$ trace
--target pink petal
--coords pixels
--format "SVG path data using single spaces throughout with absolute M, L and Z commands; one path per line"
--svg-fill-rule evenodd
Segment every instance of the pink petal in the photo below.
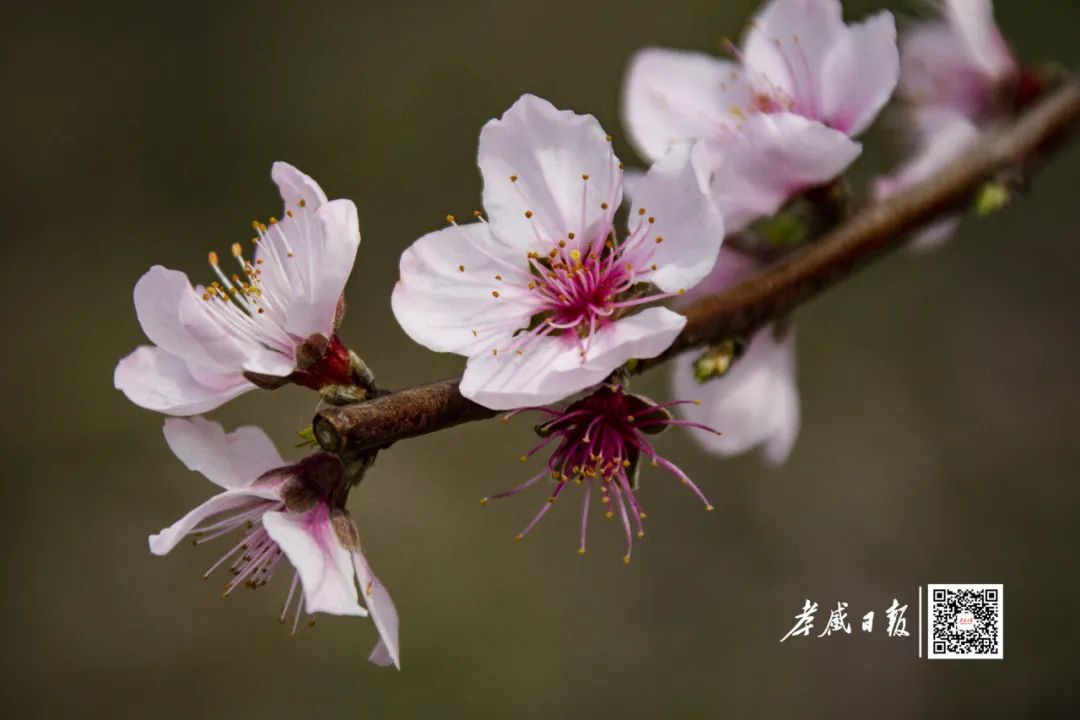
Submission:
M 724 128 L 735 124 L 737 116 L 732 113 L 732 108 L 746 109 L 750 105 L 751 93 L 738 64 L 699 53 L 655 48 L 649 48 L 637 52 L 630 63 L 624 84 L 623 101 L 623 119 L 629 135 L 641 155 L 651 161 L 661 158 L 673 143 L 685 140 L 713 137 Z
M 845 29 L 839 0 L 771 0 L 755 18 L 744 41 L 743 60 L 748 79 L 757 91 L 771 97 L 782 95 L 794 102 L 794 111 L 811 118 L 820 118 L 822 72 L 828 52 L 840 41 Z
M 245 370 L 279 376 L 288 375 L 295 368 L 292 359 L 267 347 L 261 342 L 225 323 L 212 314 L 206 301 L 194 290 L 185 274 L 154 265 L 136 284 L 134 298 L 137 316 L 148 338 L 161 348 L 181 358 L 220 373 L 229 373 Z
M 278 187 L 286 209 L 296 211 L 300 206 L 300 201 L 303 200 L 307 208 L 314 210 L 327 202 L 327 197 L 316 181 L 290 164 L 282 161 L 276 161 L 272 167 L 272 179 Z
M 149 546 L 152 553 L 159 556 L 167 554 L 185 537 L 204 520 L 219 514 L 244 508 L 254 509 L 262 504 L 269 508 L 279 499 L 275 490 L 264 487 L 256 488 L 227 490 L 214 496 L 194 509 L 172 525 L 163 529 L 157 534 L 149 536 Z
M 674 341 L 685 325 L 687 318 L 664 307 L 650 307 L 640 312 L 620 319 L 604 327 L 597 332 L 584 363 L 568 372 L 593 378 L 600 372 L 605 376 L 631 359 L 646 359 L 655 357 L 665 351 Z M 579 390 L 602 381 L 605 377 L 599 377 L 591 382 L 580 384 Z M 562 367 L 566 357 L 557 365 Z
M 147 409 L 174 415 L 191 415 L 210 411 L 239 395 L 255 387 L 239 373 L 219 374 L 203 369 L 195 376 L 192 372 L 192 367 L 182 359 L 160 348 L 149 346 L 141 346 L 118 363 L 114 373 L 114 385 L 134 403 Z
M 267 471 L 287 465 L 270 439 L 262 429 L 254 426 L 241 427 L 227 434 L 220 424 L 200 417 L 189 418 L 171 418 L 166 420 L 163 429 L 166 441 L 172 451 L 190 470 L 201 473 L 211 481 L 227 489 L 237 489 L 249 486 Z
M 501 244 L 495 239 L 486 223 L 472 223 L 446 228 L 427 234 L 412 244 L 401 256 L 399 282 L 395 285 L 391 299 L 393 311 L 400 325 L 413 340 L 435 351 L 457 353 L 468 356 L 493 349 L 509 342 L 517 329 L 526 326 L 534 313 L 535 295 L 528 292 L 527 285 L 532 279 L 524 253 Z
M 361 595 L 380 636 L 380 640 L 376 645 L 368 659 L 373 663 L 382 667 L 392 663 L 400 671 L 399 623 L 398 616 L 392 600 L 386 588 L 374 574 L 362 553 L 357 552 L 352 556 L 360 588 Z
M 994 81 L 1000 80 L 1017 71 L 1017 64 L 1004 38 L 995 23 L 993 15 L 993 5 L 991 0 L 946 0 L 946 15 L 965 47 L 974 65 Z
M 641 275 L 641 279 L 651 281 L 664 291 L 673 292 L 692 287 L 705 277 L 714 265 L 724 237 L 724 223 L 719 210 L 708 194 L 707 185 L 699 176 L 691 157 L 691 146 L 686 142 L 675 146 L 649 170 L 636 189 L 629 219 L 631 231 L 639 223 L 653 221 L 650 233 L 643 242 L 643 250 L 652 256 L 648 260 L 658 269 Z M 657 245 L 656 238 L 664 240 Z
M 757 114 L 748 118 L 741 131 L 728 142 L 702 149 L 713 172 L 711 187 L 714 201 L 720 209 L 728 233 L 737 232 L 756 219 L 774 214 L 792 196 L 811 187 L 827 183 L 842 173 L 861 152 L 861 146 L 841 132 L 792 113 Z
M 268 534 L 276 542 L 298 571 L 304 591 L 306 612 L 312 614 L 319 612 L 337 615 L 367 616 L 368 612 L 358 604 L 351 553 L 342 546 L 331 525 L 329 512 L 325 504 L 321 503 L 305 513 L 269 512 L 263 516 L 263 524 Z
M 478 162 L 484 181 L 483 200 L 493 231 L 502 242 L 522 250 L 546 250 L 551 244 L 573 232 L 581 240 L 607 234 L 603 227 L 621 202 L 621 186 L 618 162 L 601 126 L 594 117 L 557 109 L 546 100 L 526 93 L 500 119 L 489 121 L 481 131 Z M 607 210 L 601 208 L 601 203 L 607 203 Z
M 899 80 L 900 63 L 895 24 L 892 13 L 882 12 L 861 23 L 849 26 L 826 58 L 822 74 L 822 117 L 830 126 L 851 136 L 857 136 L 869 126 L 890 98 Z
M 655 357 L 669 346 L 685 324 L 685 318 L 665 308 L 653 307 L 605 326 L 595 333 L 587 356 L 583 363 L 577 339 L 573 335 L 549 336 L 531 341 L 521 355 L 511 352 L 477 355 L 469 359 L 460 387 L 464 396 L 482 405 L 496 410 L 555 403 L 603 381 L 614 370 L 630 359 Z
M 693 377 L 693 365 L 700 352 L 689 352 L 676 359 L 673 370 L 672 393 L 681 399 L 701 399 L 703 404 L 681 406 L 679 410 L 686 419 L 707 425 L 721 432 L 721 436 L 694 429 L 689 432 L 708 450 L 721 455 L 739 454 L 761 446 L 768 462 L 775 465 L 783 462 L 788 456 L 798 433 L 800 409 L 795 377 L 794 332 L 789 332 L 781 341 L 775 338 L 773 326 L 767 326 L 754 336 L 744 356 L 738 360 L 726 375 L 700 384 Z
M 566 335 L 558 337 L 549 336 L 532 340 L 519 355 L 515 352 L 482 353 L 469 358 L 459 387 L 464 396 L 488 408 L 499 410 L 556 402 L 590 384 L 586 379 L 581 387 L 577 387 L 575 380 L 555 371 L 554 366 L 562 356 L 578 358 L 578 344 L 572 337 Z M 603 376 L 594 381 L 601 382 Z

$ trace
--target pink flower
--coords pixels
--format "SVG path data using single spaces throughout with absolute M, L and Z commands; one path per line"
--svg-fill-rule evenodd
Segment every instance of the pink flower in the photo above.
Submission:
M 894 21 L 890 13 L 884 11 L 859 24 L 844 25 L 839 0 L 771 0 L 751 24 L 736 62 L 718 60 L 703 54 L 652 48 L 638 52 L 630 64 L 625 83 L 623 116 L 629 133 L 643 157 L 653 159 L 664 153 L 673 142 L 689 139 L 701 140 L 695 160 L 711 173 L 711 190 L 730 232 L 737 232 L 756 219 L 774 214 L 789 198 L 809 188 L 827 183 L 845 170 L 861 152 L 861 145 L 852 139 L 868 127 L 891 96 L 900 73 Z
M 564 410 L 543 407 L 523 408 L 508 415 L 505 419 L 525 410 L 540 412 L 549 417 L 535 429 L 543 439 L 520 459 L 525 461 L 557 440 L 557 444 L 543 470 L 515 488 L 483 499 L 482 503 L 518 494 L 549 476 L 556 484 L 544 505 L 515 539 L 519 542 L 545 515 L 571 481 L 585 486 L 578 553 L 585 554 L 589 506 L 594 486 L 598 489 L 609 520 L 618 512 L 625 531 L 627 544 L 623 562 L 630 562 L 634 534 L 632 522 L 639 538 L 644 537 L 643 522 L 646 515 L 636 496 L 639 459 L 645 456 L 653 467 L 662 467 L 691 489 L 711 512 L 713 508 L 699 488 L 675 465 L 658 454 L 646 437 L 658 434 L 672 426 L 691 426 L 715 434 L 714 430 L 690 421 L 673 419 L 667 408 L 691 403 L 695 401 L 675 401 L 658 404 L 642 396 L 625 393 L 622 385 L 603 385 L 589 396 L 572 404 Z
M 315 181 L 288 164 L 277 161 L 271 171 L 285 204 L 285 217 L 266 224 L 255 222 L 255 257 L 248 261 L 239 242 L 231 247 L 238 270 L 230 274 L 220 266 L 217 253 L 209 253 L 210 265 L 218 278 L 208 286 L 192 286 L 185 274 L 155 265 L 137 282 L 133 296 L 140 325 L 154 345 L 142 345 L 116 365 L 114 385 L 141 407 L 176 415 L 189 415 L 208 411 L 257 386 L 271 387 L 290 381 L 319 388 L 332 383 L 348 384 L 349 355 L 335 335 L 345 284 L 351 271 L 360 239 L 356 209 L 351 200 L 329 200 Z
M 907 102 L 939 111 L 949 109 L 975 121 L 994 113 L 1000 88 L 1016 79 L 1021 69 L 994 22 L 992 1 L 988 0 L 943 0 L 941 19 L 923 23 L 906 34 L 901 43 L 901 70 L 900 91 Z
M 740 357 L 732 358 L 732 348 L 686 353 L 676 358 L 672 372 L 672 391 L 675 397 L 699 397 L 702 402 L 680 406 L 679 412 L 693 424 L 723 428 L 723 435 L 691 429 L 690 433 L 707 450 L 722 455 L 733 455 L 761 447 L 768 462 L 777 466 L 786 460 L 797 437 L 800 421 L 799 398 L 795 374 L 795 334 L 793 329 L 780 330 L 776 325 L 768 325 L 753 334 Z M 695 295 L 716 293 L 748 277 L 758 269 L 757 263 L 744 254 L 724 248 L 714 270 L 695 290 Z M 709 372 L 702 373 L 702 363 L 710 360 L 718 377 L 708 377 Z M 713 360 L 709 353 L 718 353 Z
M 286 464 L 262 429 L 248 426 L 226 434 L 220 425 L 198 417 L 187 419 L 167 419 L 163 430 L 172 452 L 190 469 L 201 473 L 224 490 L 148 540 L 152 554 L 166 555 L 185 537 L 194 536 L 195 545 L 240 531 L 241 539 L 207 570 L 206 576 L 228 562 L 232 576 L 223 593 L 227 596 L 240 586 L 256 588 L 268 583 L 284 557 L 295 567 L 293 578 L 280 619 L 283 624 L 296 597 L 291 631 L 295 632 L 302 606 L 310 616 L 315 613 L 372 617 L 381 638 L 370 658 L 375 664 L 399 666 L 398 617 L 388 592 L 375 576 L 360 549 L 357 530 L 343 505 L 348 488 L 339 460 L 328 454 L 316 453 L 291 466 Z M 302 598 L 296 595 L 298 583 L 302 589 Z
M 873 192 L 879 200 L 889 197 L 936 174 L 974 146 L 986 126 L 1006 116 L 1024 91 L 1021 69 L 994 23 L 992 3 L 988 0 L 946 0 L 942 9 L 944 18 L 921 24 L 905 35 L 901 43 L 901 93 L 906 105 L 908 133 L 915 147 L 912 157 L 890 177 L 878 179 Z M 932 249 L 951 236 L 959 221 L 959 217 L 947 217 L 920 231 L 912 244 L 917 249 Z
M 460 389 L 465 396 L 495 410 L 554 402 L 599 383 L 629 359 L 654 357 L 668 347 L 686 322 L 683 317 L 661 306 L 626 315 L 633 308 L 681 293 L 705 276 L 714 263 L 724 233 L 723 220 L 703 189 L 685 145 L 674 147 L 639 183 L 624 240 L 616 237 L 613 220 L 622 200 L 622 167 L 596 118 L 559 110 L 536 96 L 524 95 L 499 119 L 486 124 L 480 135 L 479 164 L 484 181 L 483 200 L 490 220 L 467 224 L 448 227 L 421 237 L 403 254 L 391 304 L 398 321 L 411 338 L 431 349 L 469 357 Z M 660 289 L 656 294 L 642 293 L 648 283 Z

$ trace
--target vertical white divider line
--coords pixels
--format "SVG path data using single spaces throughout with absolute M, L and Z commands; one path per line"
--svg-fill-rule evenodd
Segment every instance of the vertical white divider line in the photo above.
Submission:
M 917 639 L 918 657 L 922 659 L 922 647 L 923 641 L 922 622 L 923 600 L 923 587 L 918 585 L 918 632 Z

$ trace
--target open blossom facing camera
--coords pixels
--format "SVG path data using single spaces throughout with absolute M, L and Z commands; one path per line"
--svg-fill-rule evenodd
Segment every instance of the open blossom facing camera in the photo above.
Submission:
M 944 0 L 941 18 L 920 24 L 901 39 L 901 95 L 905 104 L 907 131 L 915 147 L 912 157 L 890 177 L 881 179 L 874 186 L 875 195 L 882 199 L 927 179 L 974 146 L 984 128 L 1009 116 L 1026 97 L 1037 92 L 1036 79 L 1024 73 L 995 24 L 991 0 Z M 915 248 L 930 249 L 951 236 L 959 218 L 946 218 L 923 230 L 914 243 Z
M 599 493 L 607 519 L 619 514 L 626 536 L 625 563 L 630 561 L 634 534 L 644 537 L 643 520 L 647 517 L 636 495 L 639 460 L 646 458 L 652 467 L 662 467 L 694 492 L 710 512 L 713 508 L 697 485 L 678 467 L 658 454 L 646 437 L 660 433 L 672 426 L 689 426 L 714 434 L 720 433 L 696 422 L 674 419 L 667 408 L 691 404 L 696 401 L 674 401 L 657 404 L 645 397 L 626 393 L 621 385 L 602 385 L 599 389 L 563 410 L 541 407 L 525 408 L 512 412 L 507 418 L 524 411 L 537 411 L 549 417 L 535 428 L 542 440 L 520 459 L 524 462 L 552 444 L 556 443 L 544 469 L 517 487 L 483 499 L 482 503 L 515 495 L 549 477 L 555 484 L 545 504 L 515 539 L 519 541 L 532 530 L 553 505 L 571 481 L 584 488 L 578 553 L 585 554 L 589 508 L 594 487 Z
M 712 268 L 724 234 L 722 217 L 706 193 L 692 163 L 689 145 L 674 146 L 640 182 L 629 215 L 627 236 L 617 237 L 614 216 L 622 200 L 622 167 L 596 118 L 558 110 L 543 99 L 525 94 L 500 119 L 489 122 L 480 135 L 479 166 L 484 179 L 483 199 L 488 221 L 477 211 L 478 222 L 448 227 L 421 237 L 404 254 L 392 300 L 394 313 L 402 327 L 416 341 L 436 351 L 453 352 L 469 357 L 460 388 L 465 396 L 489 408 L 500 409 L 555 402 L 598 383 L 631 358 L 653 358 L 669 346 L 685 323 L 685 318 L 661 306 L 631 314 L 637 307 L 676 295 L 696 284 Z
M 800 405 L 795 369 L 795 331 L 783 323 L 767 325 L 756 332 L 742 349 L 729 342 L 683 354 L 675 359 L 672 371 L 672 392 L 677 397 L 698 397 L 702 402 L 680 406 L 676 411 L 695 424 L 724 428 L 723 435 L 691 428 L 690 434 L 708 450 L 721 455 L 739 454 L 760 447 L 767 461 L 775 466 L 786 461 L 797 437 L 800 423 Z M 739 251 L 724 247 L 713 271 L 686 299 L 719 292 L 747 278 L 759 269 L 758 263 Z
M 231 534 L 236 542 L 207 572 L 206 576 L 227 563 L 232 576 L 225 589 L 226 596 L 241 586 L 256 588 L 267 584 L 285 558 L 296 568 L 280 619 L 285 624 L 293 606 L 291 622 L 295 633 L 302 609 L 309 613 L 372 617 L 381 638 L 370 658 L 375 664 L 400 666 L 397 613 L 388 592 L 372 572 L 360 548 L 356 527 L 343 506 L 348 487 L 339 459 L 321 452 L 288 466 L 263 431 L 255 427 L 243 427 L 226 434 L 219 424 L 198 418 L 165 420 L 164 434 L 171 449 L 189 469 L 199 472 L 224 490 L 148 540 L 154 555 L 167 555 L 183 538 L 192 536 L 196 545 Z
M 274 387 L 289 381 L 319 389 L 357 384 L 358 360 L 342 346 L 335 333 L 344 306 L 342 296 L 360 241 L 356 208 L 350 200 L 329 200 L 316 182 L 287 163 L 277 162 L 271 171 L 285 204 L 284 216 L 265 224 L 255 221 L 254 254 L 249 260 L 239 242 L 231 246 L 235 270 L 226 269 L 216 252 L 208 255 L 216 280 L 206 286 L 193 286 L 184 273 L 154 265 L 135 285 L 134 299 L 139 322 L 153 345 L 142 346 L 119 362 L 114 375 L 115 386 L 141 407 L 176 415 L 189 415 L 208 411 L 255 387 Z
M 711 191 L 732 233 L 758 218 L 774 214 L 790 197 L 838 177 L 861 152 L 861 145 L 852 139 L 868 127 L 891 96 L 900 73 L 894 19 L 885 11 L 857 24 L 844 25 L 840 0 L 771 0 L 751 24 L 736 62 L 716 59 L 703 54 L 652 48 L 640 51 L 629 65 L 624 90 L 624 121 L 632 139 L 647 160 L 661 156 L 674 142 L 690 139 L 700 140 L 694 159 L 711 173 Z

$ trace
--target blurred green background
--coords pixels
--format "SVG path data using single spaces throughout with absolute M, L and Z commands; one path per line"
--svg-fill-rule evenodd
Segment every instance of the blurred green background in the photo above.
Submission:
M 557 507 L 521 546 L 510 540 L 541 503 L 541 492 L 480 508 L 477 498 L 525 479 L 517 456 L 530 443 L 530 422 L 479 423 L 401 444 L 385 454 L 351 503 L 370 558 L 393 593 L 402 618 L 403 672 L 381 670 L 365 663 L 376 633 L 368 622 L 326 618 L 292 638 L 275 620 L 288 585 L 283 575 L 264 590 L 221 600 L 219 578 L 199 579 L 224 546 L 182 547 L 165 559 L 150 557 L 145 538 L 207 496 L 213 487 L 172 458 L 161 437 L 161 418 L 129 404 L 112 386 L 113 364 L 143 339 L 130 302 L 133 283 L 154 262 L 207 277 L 206 252 L 247 238 L 250 219 L 280 212 L 269 164 L 284 158 L 316 177 L 331 196 L 356 200 L 364 234 L 342 335 L 392 388 L 453 375 L 463 362 L 415 347 L 395 324 L 388 305 L 399 253 L 415 238 L 480 203 L 475 158 L 478 129 L 526 90 L 601 119 L 624 159 L 634 161 L 618 116 L 619 85 L 629 54 L 649 43 L 719 52 L 725 34 L 737 38 L 756 3 L 561 0 L 525 3 L 490 1 L 471 3 L 10 3 L 0 11 L 5 224 L 2 256 L 5 410 L 0 416 L 7 512 L 2 524 L 4 641 L 0 694 L 5 717 L 618 717 L 622 718 L 1042 716 L 1074 711 L 1080 587 L 1076 577 L 1078 426 L 1076 248 L 1080 144 L 1067 148 L 1037 177 L 1032 193 L 990 220 L 968 220 L 956 240 L 932 256 L 897 253 L 797 313 L 804 429 L 789 464 L 771 472 L 754 456 L 721 462 L 672 433 L 659 442 L 708 492 L 718 511 L 707 515 L 692 496 L 662 476 L 643 474 L 649 534 L 624 567 L 621 530 L 595 521 L 588 556 L 576 556 L 577 501 Z M 914 607 L 917 584 L 1003 581 L 1008 606 L 1004 662 L 917 661 L 914 640 L 861 635 L 778 643 L 804 599 L 881 614 L 894 596 Z M 1078 65 L 1080 2 L 999 2 L 998 17 L 1022 57 Z M 314 396 L 289 388 L 245 396 L 212 416 L 228 425 L 261 423 L 284 448 L 312 415 Z M 863 179 L 889 167 L 892 136 L 879 129 L 854 172 Z M 667 375 L 655 370 L 634 388 L 665 397 Z M 848 17 L 860 17 L 881 3 L 848 2 Z

